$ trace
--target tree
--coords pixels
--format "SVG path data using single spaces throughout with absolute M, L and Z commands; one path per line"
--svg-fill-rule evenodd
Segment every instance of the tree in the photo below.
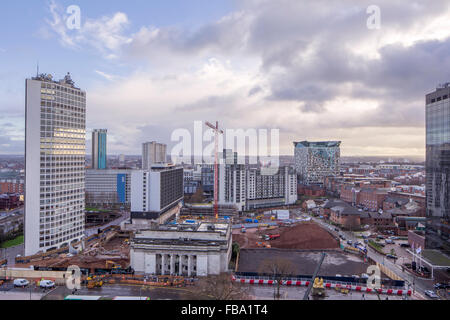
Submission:
M 233 242 L 232 247 L 232 260 L 236 260 L 239 252 L 240 251 L 240 247 L 238 243 L 237 242 Z
M 204 200 L 203 194 L 203 190 L 202 186 L 198 186 L 195 193 L 192 195 L 189 201 L 191 203 L 202 203 Z
M 274 298 L 279 299 L 280 297 L 280 289 L 282 281 L 285 278 L 295 274 L 295 267 L 292 262 L 286 259 L 276 258 L 271 258 L 263 261 L 259 269 L 259 273 L 268 274 L 272 275 L 272 279 L 276 281 L 276 292 L 274 292 Z
M 211 275 L 200 279 L 198 285 L 200 289 L 200 293 L 214 300 L 244 300 L 248 298 L 248 287 L 240 283 L 231 280 L 231 275 L 227 273 L 222 273 L 219 275 Z

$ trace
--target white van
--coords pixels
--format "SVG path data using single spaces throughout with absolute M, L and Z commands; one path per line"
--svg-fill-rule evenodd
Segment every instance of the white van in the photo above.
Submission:
M 47 288 L 45 289 L 52 288 L 56 285 L 55 284 L 53 281 L 49 280 L 41 280 L 39 284 L 40 287 L 43 288 Z
M 14 287 L 21 287 L 23 288 L 29 285 L 29 281 L 25 279 L 16 279 L 13 281 Z

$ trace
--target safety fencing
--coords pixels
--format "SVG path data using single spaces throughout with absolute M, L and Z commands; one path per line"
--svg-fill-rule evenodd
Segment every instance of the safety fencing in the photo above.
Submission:
M 360 284 L 349 283 L 345 283 L 333 281 L 327 281 L 323 283 L 324 288 L 332 289 L 331 288 L 341 289 L 345 289 L 359 292 L 370 293 L 374 293 L 390 295 L 400 295 L 398 296 L 406 295 L 411 296 L 412 292 L 411 290 L 407 290 L 403 288 L 386 287 L 377 289 L 372 289 L 367 287 Z M 277 280 L 274 280 L 267 277 L 245 277 L 232 275 L 232 281 L 239 282 L 245 284 L 273 285 L 277 284 Z M 285 280 L 281 280 L 281 285 L 292 286 L 309 286 L 310 282 L 310 279 L 287 279 Z

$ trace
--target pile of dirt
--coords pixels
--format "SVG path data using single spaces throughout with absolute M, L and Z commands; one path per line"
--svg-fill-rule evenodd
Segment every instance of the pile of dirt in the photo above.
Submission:
M 289 227 L 281 228 L 278 230 L 270 232 L 270 234 L 276 234 L 279 230 L 280 237 L 269 242 L 272 248 L 287 249 L 333 249 L 339 247 L 339 241 L 332 236 L 331 234 L 321 227 L 314 223 L 304 223 Z

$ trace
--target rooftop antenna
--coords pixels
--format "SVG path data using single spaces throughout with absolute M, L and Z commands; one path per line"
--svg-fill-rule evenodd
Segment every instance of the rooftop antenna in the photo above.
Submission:
M 37 61 L 37 72 L 36 77 L 39 77 L 39 61 Z

